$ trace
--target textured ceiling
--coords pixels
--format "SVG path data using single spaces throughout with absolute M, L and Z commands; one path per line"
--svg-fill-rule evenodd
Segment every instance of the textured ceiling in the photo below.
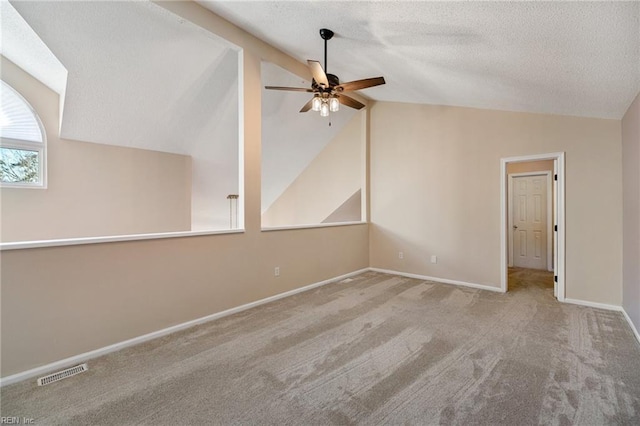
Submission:
M 383 75 L 388 83 L 384 86 L 363 90 L 363 94 L 375 100 L 463 106 L 482 108 L 620 119 L 640 89 L 640 2 L 479 2 L 321 1 L 206 1 L 199 3 L 251 33 L 302 61 L 309 59 L 323 60 L 323 45 L 317 30 L 324 27 L 332 29 L 337 34 L 329 43 L 328 69 L 343 81 Z
M 532 2 L 262 1 L 200 1 L 204 6 L 303 62 L 307 59 L 323 60 L 323 44 L 317 30 L 326 26 L 337 33 L 329 43 L 328 70 L 344 81 L 383 75 L 388 84 L 359 92 L 376 100 L 448 105 L 620 119 L 640 89 L 640 2 Z M 150 2 L 21 1 L 11 2 L 20 16 L 2 0 L 2 53 L 59 93 L 65 93 L 62 136 L 66 138 L 194 155 L 194 182 L 228 182 L 224 194 L 235 192 L 236 170 L 225 170 L 226 165 L 237 165 L 235 145 L 216 143 L 224 139 L 237 141 L 238 50 L 211 34 Z M 333 127 L 315 114 L 297 114 L 307 94 L 263 91 L 264 209 L 351 117 L 347 108 L 332 116 Z M 263 84 L 303 86 L 306 82 L 273 66 L 264 66 Z
M 0 54 L 15 63 L 60 95 L 64 94 L 67 78 L 67 71 L 59 61 L 23 18 L 8 1 L 0 1 L 0 17 L 2 29 L 0 39 Z
M 7 2 L 3 2 L 2 30 L 3 52 L 18 65 L 60 93 L 66 88 L 61 130 L 62 138 L 191 155 L 193 167 L 194 199 L 224 199 L 228 193 L 237 193 L 238 89 L 238 60 L 237 49 L 198 27 L 149 2 L 43 2 L 14 2 L 15 9 Z M 316 114 L 299 114 L 298 110 L 309 98 L 309 94 L 263 91 L 263 209 L 267 208 L 353 116 L 354 111 L 347 108 L 325 120 Z M 310 84 L 272 64 L 264 63 L 264 84 L 305 85 Z M 194 217 L 210 215 L 210 207 L 193 204 Z M 208 182 L 215 182 L 225 197 L 208 193 Z M 65 74 L 54 73 L 53 64 L 59 67 Z
M 237 96 L 237 51 L 227 43 L 151 3 L 143 2 L 13 2 L 15 8 L 69 72 L 61 132 L 64 138 L 192 155 L 200 142 L 216 138 L 215 118 L 222 103 L 210 101 Z M 46 69 L 47 63 L 41 62 L 39 69 Z M 18 65 L 23 66 L 23 58 L 18 58 Z

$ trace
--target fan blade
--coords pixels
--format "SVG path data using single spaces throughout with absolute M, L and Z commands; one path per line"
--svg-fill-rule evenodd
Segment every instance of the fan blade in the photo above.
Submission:
M 313 98 L 312 98 L 303 106 L 299 112 L 301 113 L 309 111 L 312 107 L 312 104 Z
M 362 109 L 365 105 L 354 99 L 345 95 L 340 94 L 342 95 L 336 95 L 340 103 L 344 105 L 358 110 Z
M 335 87 L 336 90 L 341 91 L 353 91 L 381 85 L 386 83 L 383 77 L 374 77 L 376 78 L 371 78 L 354 81 L 341 84 Z
M 326 74 L 321 65 L 319 61 L 307 60 L 308 64 L 311 71 L 314 79 L 319 85 L 323 85 L 325 87 L 329 87 L 329 83 Z
M 265 89 L 274 90 L 296 91 L 301 92 L 313 92 L 313 90 L 312 89 L 302 88 L 289 87 L 271 86 L 265 86 Z

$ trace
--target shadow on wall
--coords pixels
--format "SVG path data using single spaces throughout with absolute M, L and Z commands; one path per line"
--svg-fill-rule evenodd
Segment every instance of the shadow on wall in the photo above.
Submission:
M 59 98 L 57 94 L 3 57 L 2 62 L 2 79 L 17 90 L 32 106 L 41 119 L 47 135 L 47 163 L 48 187 L 40 189 L 1 188 L 2 208 L 2 242 L 26 241 L 181 231 L 188 231 L 190 227 L 191 160 L 189 156 L 141 149 L 62 139 L 57 135 Z
M 294 92 L 274 90 L 267 90 L 263 88 L 261 94 L 262 118 L 262 164 L 261 172 L 262 184 L 261 211 L 264 215 L 275 203 L 310 166 L 331 141 L 343 132 L 348 123 L 358 114 L 356 110 L 345 107 L 327 117 L 320 117 L 317 112 L 299 113 L 300 108 L 311 98 L 308 92 Z M 263 61 L 261 65 L 262 85 L 269 85 L 295 87 L 310 87 L 310 83 L 295 75 L 273 64 Z M 311 223 L 320 223 L 325 218 L 361 186 L 357 186 L 347 193 L 330 208 L 314 217 Z M 280 219 L 277 223 L 293 224 Z M 359 164 L 355 163 L 351 166 L 360 168 Z
M 192 158 L 192 184 L 191 205 L 192 231 L 229 229 L 228 206 L 227 194 L 238 194 L 239 186 L 239 124 L 238 53 L 228 48 L 226 53 L 217 63 L 213 63 L 203 74 L 200 80 L 194 84 L 184 100 L 185 104 L 177 107 L 186 115 L 185 120 L 190 120 L 195 133 L 189 136 L 194 142 L 190 151 Z M 209 107 L 197 110 L 188 106 L 192 103 Z
M 228 48 L 225 53 L 217 57 L 176 103 L 168 107 L 164 116 L 158 118 L 156 125 L 145 127 L 147 133 L 137 136 L 143 140 L 173 140 L 177 150 L 187 155 L 117 145 L 71 140 L 59 138 L 56 131 L 58 95 L 3 58 L 2 76 L 32 104 L 47 130 L 47 164 L 48 188 L 41 190 L 2 188 L 2 242 L 26 241 L 203 230 L 229 230 L 229 207 L 228 194 L 237 194 L 239 180 L 238 53 Z M 49 212 L 46 222 L 39 219 L 42 211 Z M 168 130 L 165 122 L 175 123 Z M 194 108 L 203 104 L 206 108 Z
M 262 215 L 262 227 L 281 227 L 307 225 L 343 221 L 360 221 L 362 216 L 361 201 L 363 151 L 362 122 L 365 112 L 358 112 L 347 124 L 325 147 L 265 211 Z
M 142 140 L 159 140 L 166 141 L 180 151 L 192 157 L 192 181 L 190 202 L 191 214 L 191 230 L 196 231 L 229 229 L 229 206 L 227 194 L 238 194 L 239 176 L 239 92 L 238 86 L 239 62 L 237 51 L 227 48 L 214 58 L 210 63 L 173 104 L 169 105 L 153 127 L 147 127 L 147 132 L 139 136 Z
M 350 197 L 323 221 L 321 223 L 336 223 L 343 222 L 360 221 L 362 218 L 362 202 L 361 191 L 360 189 Z

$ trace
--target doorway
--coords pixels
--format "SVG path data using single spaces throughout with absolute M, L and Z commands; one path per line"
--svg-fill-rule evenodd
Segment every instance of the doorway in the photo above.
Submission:
M 564 264 L 565 260 L 564 203 L 564 153 L 546 154 L 501 158 L 501 288 L 504 292 L 508 291 L 508 266 L 524 266 L 554 271 L 554 296 L 561 301 L 565 299 L 565 281 Z M 524 163 L 538 162 L 551 160 L 552 170 L 535 172 L 531 171 L 508 173 Z M 510 220 L 515 212 L 516 219 L 524 219 L 519 225 L 516 220 Z M 516 199 L 515 204 L 513 197 L 515 187 Z M 547 222 L 545 225 L 538 222 Z M 516 256 L 520 256 L 516 262 Z

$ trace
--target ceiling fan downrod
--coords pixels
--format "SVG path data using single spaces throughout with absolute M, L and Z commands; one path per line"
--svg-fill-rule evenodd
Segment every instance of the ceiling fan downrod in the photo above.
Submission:
M 326 74 L 327 70 L 327 41 L 329 40 L 334 36 L 334 32 L 328 29 L 324 28 L 323 28 L 319 30 L 319 32 L 321 37 L 324 41 L 324 70 Z

